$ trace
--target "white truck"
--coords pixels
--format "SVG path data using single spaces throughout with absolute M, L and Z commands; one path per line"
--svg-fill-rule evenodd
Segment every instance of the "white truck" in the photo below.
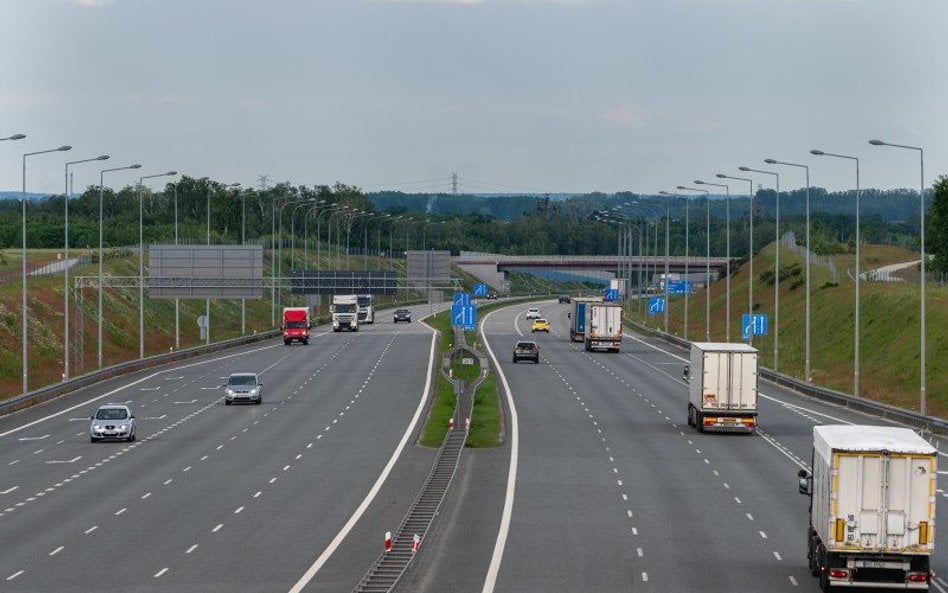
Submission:
M 605 350 L 612 352 L 618 352 L 621 346 L 622 336 L 622 307 L 619 303 L 607 302 L 593 302 L 585 304 L 585 323 L 584 342 L 586 351 Z
M 686 368 L 689 386 L 688 424 L 700 432 L 709 431 L 753 433 L 757 425 L 758 403 L 758 350 L 746 344 L 735 343 L 694 342 L 691 347 L 690 366 Z
M 359 324 L 358 313 L 358 301 L 356 295 L 353 294 L 349 295 L 333 295 L 331 310 L 333 331 L 338 332 L 344 329 L 352 331 L 358 331 Z
M 808 556 L 811 575 L 819 577 L 822 591 L 845 588 L 877 588 L 911 590 L 928 590 L 931 577 L 930 561 L 934 550 L 937 461 L 937 450 L 909 428 L 876 426 L 824 425 L 813 428 L 813 472 L 799 471 L 799 493 L 810 496 L 810 525 L 808 531 Z
M 360 323 L 374 324 L 374 309 L 373 298 L 371 294 L 360 294 L 362 295 L 357 295 L 358 317 Z

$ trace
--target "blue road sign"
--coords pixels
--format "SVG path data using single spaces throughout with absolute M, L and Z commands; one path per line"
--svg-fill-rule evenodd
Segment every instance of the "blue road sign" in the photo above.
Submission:
M 653 316 L 664 313 L 665 309 L 665 299 L 662 297 L 650 297 L 649 300 L 648 315 Z
M 474 296 L 482 297 L 486 297 L 488 294 L 488 288 L 486 284 L 482 283 L 474 284 L 473 291 Z
M 604 289 L 604 301 L 619 301 L 619 289 Z
M 742 339 L 747 340 L 752 335 L 768 335 L 768 314 L 742 314 Z
M 471 293 L 453 293 L 452 306 L 456 306 L 460 305 L 465 306 L 469 306 L 471 303 Z
M 462 326 L 467 330 L 471 330 L 476 329 L 476 306 L 472 305 L 465 305 L 453 304 L 451 310 L 451 318 L 453 326 Z
M 668 284 L 669 294 L 692 294 L 691 281 L 685 280 L 670 280 Z

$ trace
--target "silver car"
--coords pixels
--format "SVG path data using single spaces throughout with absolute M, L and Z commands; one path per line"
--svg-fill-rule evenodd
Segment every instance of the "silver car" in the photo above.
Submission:
M 90 441 L 95 442 L 108 439 L 132 441 L 136 441 L 136 434 L 135 417 L 126 405 L 118 404 L 106 404 L 98 408 L 96 414 L 91 416 L 90 435 Z
M 229 405 L 234 402 L 246 402 L 258 404 L 262 403 L 262 396 L 261 391 L 262 385 L 259 381 L 256 373 L 235 373 L 230 375 L 228 381 L 224 386 L 224 401 L 225 405 Z

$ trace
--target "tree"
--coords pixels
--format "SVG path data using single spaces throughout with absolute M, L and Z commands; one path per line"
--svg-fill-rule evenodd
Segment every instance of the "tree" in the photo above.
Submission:
M 948 177 L 941 175 L 933 185 L 933 195 L 930 210 L 927 215 L 927 222 L 926 251 L 934 256 L 931 268 L 935 271 L 948 272 Z

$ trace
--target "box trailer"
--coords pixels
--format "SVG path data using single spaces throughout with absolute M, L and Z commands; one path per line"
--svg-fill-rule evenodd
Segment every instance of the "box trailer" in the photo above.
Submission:
M 586 351 L 605 350 L 612 352 L 618 352 L 621 346 L 622 336 L 622 307 L 619 303 L 607 302 L 588 303 L 585 309 L 586 316 L 584 342 Z
M 572 309 L 569 314 L 570 322 L 570 340 L 574 342 L 584 342 L 586 325 L 586 310 L 588 305 L 592 303 L 602 302 L 601 299 L 581 298 L 572 298 Z
M 289 345 L 296 340 L 304 345 L 308 345 L 310 324 L 308 307 L 283 307 L 283 317 L 282 332 L 285 345 Z
M 758 350 L 744 343 L 728 343 L 694 342 L 691 347 L 690 366 L 688 370 L 689 384 L 688 424 L 701 432 L 708 431 L 753 433 L 756 427 L 758 411 Z
M 937 449 L 908 428 L 879 426 L 827 425 L 813 427 L 812 474 L 801 469 L 799 491 L 810 497 L 810 524 L 808 530 L 808 556 L 811 573 L 819 578 L 822 590 L 849 588 L 870 588 L 928 590 L 931 576 L 930 560 L 934 552 L 935 508 L 937 493 Z

